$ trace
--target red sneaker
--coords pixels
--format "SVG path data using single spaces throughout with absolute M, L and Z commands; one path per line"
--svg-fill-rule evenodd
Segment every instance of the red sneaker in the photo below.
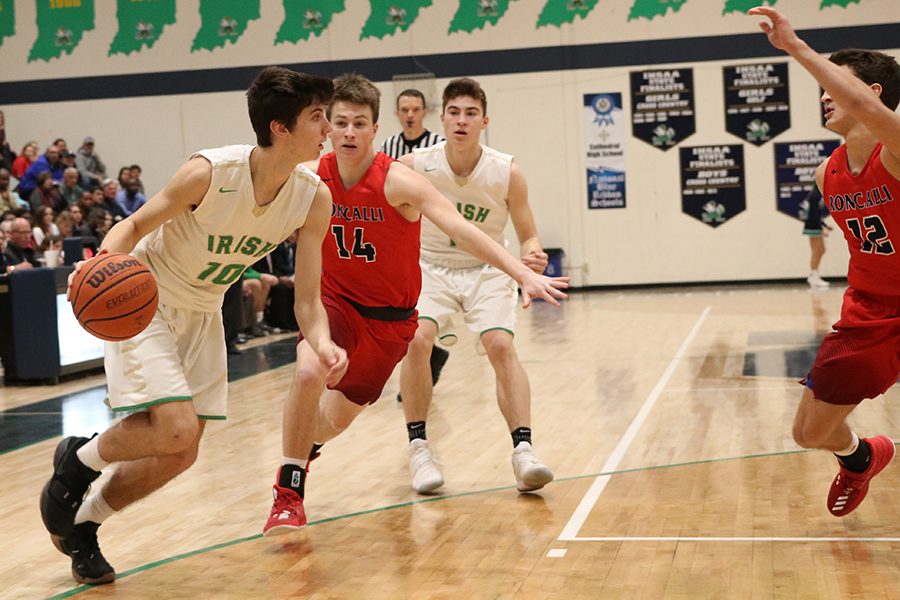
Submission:
M 269 517 L 263 529 L 263 536 L 270 536 L 288 533 L 304 528 L 308 524 L 303 505 L 303 499 L 295 491 L 274 484 L 273 489 L 274 502 Z
M 854 510 L 866 497 L 871 479 L 883 470 L 893 459 L 895 452 L 895 446 L 891 439 L 884 435 L 861 439 L 869 444 L 871 453 L 869 465 L 865 471 L 861 473 L 852 472 L 841 466 L 838 474 L 834 480 L 829 491 L 828 500 L 828 509 L 835 516 L 845 516 Z

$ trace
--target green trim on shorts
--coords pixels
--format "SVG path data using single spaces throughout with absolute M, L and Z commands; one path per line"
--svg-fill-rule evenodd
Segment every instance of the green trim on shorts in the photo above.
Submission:
M 417 318 L 419 319 L 417 320 L 428 320 L 433 322 L 439 329 L 439 325 L 436 319 L 432 317 L 428 316 L 419 315 Z
M 198 419 L 209 420 L 226 420 L 227 416 L 221 416 L 201 415 L 197 415 Z
M 511 336 L 515 337 L 515 332 L 507 328 L 503 327 L 492 327 L 482 331 L 479 333 L 479 337 L 483 336 L 485 333 L 496 330 L 500 330 L 508 332 Z
M 191 401 L 193 396 L 175 396 L 173 397 L 165 397 L 149 402 L 137 405 L 124 407 L 111 407 L 113 412 L 135 412 L 143 410 L 155 405 L 177 401 Z
M 822 230 L 803 230 L 803 235 L 807 236 L 816 237 L 822 237 Z

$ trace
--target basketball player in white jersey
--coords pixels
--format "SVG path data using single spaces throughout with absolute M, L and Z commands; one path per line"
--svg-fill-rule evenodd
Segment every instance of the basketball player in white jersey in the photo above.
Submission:
M 331 194 L 318 176 L 297 163 L 317 158 L 331 127 L 324 110 L 333 93 L 332 81 L 270 66 L 261 72 L 247 93 L 250 118 L 257 137 L 258 146 L 238 145 L 196 152 L 164 188 L 134 214 L 113 227 L 103 241 L 99 257 L 108 252 L 131 253 L 147 265 L 159 284 L 159 309 L 147 329 L 128 341 L 106 344 L 105 366 L 112 410 L 130 415 L 97 437 L 66 437 L 56 448 L 53 475 L 41 493 L 41 514 L 57 548 L 72 558 L 72 574 L 79 583 L 108 583 L 116 574 L 99 550 L 96 529 L 110 515 L 155 491 L 194 464 L 206 420 L 226 418 L 227 366 L 221 311 L 223 293 L 240 274 L 299 228 L 295 312 L 306 338 L 328 370 L 329 381 L 338 382 L 347 366 L 345 352 L 333 344 L 320 294 L 321 248 L 331 214 Z M 82 501 L 91 482 L 111 463 L 119 463 L 103 487 Z
M 497 377 L 498 405 L 511 433 L 513 445 L 512 463 L 518 491 L 538 490 L 553 479 L 552 471 L 536 458 L 532 446 L 530 423 L 530 384 L 513 345 L 516 317 L 517 285 L 509 276 L 458 248 L 449 237 L 423 217 L 421 240 L 422 291 L 417 307 L 419 314 L 418 329 L 401 366 L 401 390 L 409 440 L 410 472 L 413 490 L 425 494 L 443 485 L 443 478 L 427 441 L 425 423 L 432 396 L 429 356 L 435 339 L 454 314 L 461 312 L 468 328 L 478 334 Z M 511 218 L 520 243 L 523 264 L 540 274 L 547 266 L 547 255 L 543 252 L 527 197 L 527 182 L 511 157 L 481 144 L 479 137 L 488 124 L 485 93 L 477 82 L 467 77 L 451 81 L 444 90 L 441 120 L 447 141 L 404 156 L 401 161 L 426 177 L 442 194 L 456 204 L 461 215 L 496 241 L 505 245 L 503 230 Z

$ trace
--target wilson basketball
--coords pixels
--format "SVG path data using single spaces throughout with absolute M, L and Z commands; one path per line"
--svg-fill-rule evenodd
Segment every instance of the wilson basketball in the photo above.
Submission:
M 121 253 L 103 254 L 88 263 L 74 276 L 71 287 L 71 302 L 75 316 L 84 329 L 98 338 L 109 341 L 120 341 L 129 339 L 144 330 L 150 322 L 156 310 L 158 302 L 158 292 L 155 280 L 149 269 L 133 256 Z

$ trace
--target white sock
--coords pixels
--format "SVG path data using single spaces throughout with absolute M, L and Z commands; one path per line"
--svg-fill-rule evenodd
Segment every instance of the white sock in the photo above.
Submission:
M 257 323 L 261 323 L 263 320 L 264 311 L 257 311 L 256 314 L 256 319 Z
M 89 521 L 100 524 L 115 513 L 117 511 L 110 507 L 103 497 L 101 492 L 98 491 L 87 498 L 77 512 L 74 523 L 78 524 Z
M 811 270 L 809 276 L 811 278 L 819 277 L 819 272 L 816 270 Z
M 288 457 L 283 457 L 282 461 L 282 465 L 292 465 L 297 466 L 301 468 L 306 468 L 308 463 L 308 459 L 300 459 Z
M 849 456 L 857 450 L 860 440 L 855 432 L 851 432 L 852 439 L 850 445 L 846 448 L 842 450 L 834 452 L 835 455 L 840 456 Z
M 110 464 L 101 457 L 99 451 L 99 436 L 95 436 L 79 448 L 76 453 L 77 457 L 84 465 L 93 470 L 98 472 Z

